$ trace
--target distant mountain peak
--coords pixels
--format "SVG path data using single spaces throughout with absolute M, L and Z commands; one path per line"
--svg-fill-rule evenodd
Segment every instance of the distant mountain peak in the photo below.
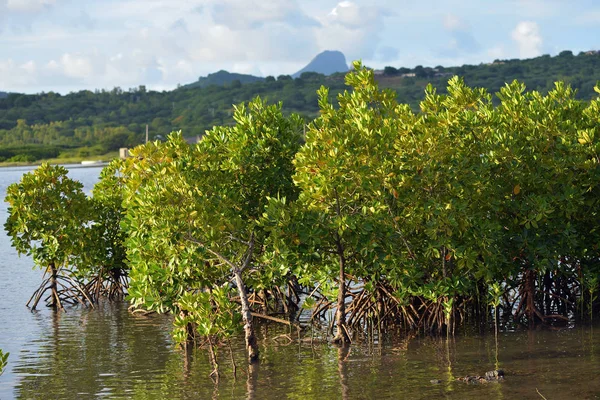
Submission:
M 317 72 L 326 75 L 330 75 L 339 72 L 347 72 L 349 69 L 344 54 L 339 51 L 326 50 L 320 53 L 307 65 L 291 76 L 296 78 L 305 72 Z

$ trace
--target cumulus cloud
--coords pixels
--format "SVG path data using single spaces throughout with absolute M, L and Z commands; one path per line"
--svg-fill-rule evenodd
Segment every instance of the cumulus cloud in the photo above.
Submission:
M 246 63 L 251 62 L 259 65 L 263 63 L 293 61 L 310 59 L 318 51 L 312 31 L 284 24 L 273 24 L 267 29 L 248 29 L 242 30 L 234 29 L 224 25 L 206 25 L 200 30 L 195 30 L 190 33 L 190 41 L 187 42 L 190 59 L 198 63 L 219 62 L 224 66 L 236 63 Z
M 91 78 L 94 73 L 94 68 L 92 60 L 88 57 L 66 53 L 60 58 L 60 64 L 65 75 L 68 77 L 79 79 Z
M 539 55 L 546 46 L 537 24 L 547 23 L 550 15 L 563 15 L 567 9 L 577 16 L 586 9 L 565 4 L 565 0 L 505 0 L 489 5 L 484 12 L 476 7 L 476 0 L 421 3 L 405 8 L 391 0 L 337 0 L 330 2 L 312 0 L 0 0 L 0 35 L 1 90 L 70 90 L 135 86 L 146 83 L 149 88 L 173 88 L 178 83 L 186 83 L 220 69 L 264 75 L 277 75 L 296 72 L 319 52 L 325 50 L 341 50 L 349 61 L 360 58 L 373 67 L 388 65 L 457 65 L 515 56 L 529 57 Z M 572 24 L 597 21 L 597 15 L 587 15 L 585 21 L 570 20 Z M 546 2 L 554 14 L 536 8 Z M 499 37 L 495 26 L 508 34 Z
M 530 21 L 520 21 L 510 35 L 516 43 L 519 51 L 519 55 L 524 58 L 530 58 L 538 56 L 542 53 L 543 40 L 537 23 Z
M 186 83 L 193 72 L 193 67 L 187 60 L 162 61 L 137 51 L 124 55 L 120 53 L 110 56 L 94 50 L 87 53 L 65 53 L 43 64 L 39 65 L 32 60 L 20 63 L 12 59 L 0 60 L 0 89 L 7 91 L 22 91 L 29 88 L 36 88 L 32 91 L 47 90 L 63 92 L 73 90 L 104 88 L 109 88 L 117 86 L 128 87 L 144 84 L 159 86 L 163 83 L 166 73 L 170 79 L 187 78 Z
M 373 9 L 366 9 L 355 4 L 349 1 L 342 1 L 336 5 L 329 14 L 329 15 L 334 23 L 338 23 L 351 28 L 358 28 L 362 26 L 366 19 L 373 18 Z M 368 10 L 367 15 L 361 15 L 366 10 Z
M 36 66 L 35 62 L 31 60 L 24 63 L 19 63 L 10 58 L 6 60 L 0 60 L 0 87 L 4 90 L 10 90 L 14 88 L 29 87 L 37 83 Z
M 385 25 L 385 18 L 393 14 L 386 8 L 375 5 L 362 5 L 349 1 L 341 1 L 324 18 L 320 18 L 321 26 L 315 30 L 317 43 L 321 50 L 340 50 L 351 60 L 361 58 L 369 59 L 375 57 L 376 53 Z
M 300 8 L 298 4 L 295 0 L 222 0 L 214 3 L 210 9 L 210 13 L 214 22 L 220 25 L 228 26 L 231 29 L 256 29 L 270 23 L 281 23 L 296 27 L 305 26 L 314 26 L 319 25 L 317 21 L 307 16 Z
M 9 1 L 11 6 L 8 21 L 17 21 L 16 17 L 33 22 L 31 31 L 26 36 L 9 27 L 10 38 L 2 50 L 24 57 L 21 51 L 25 45 L 38 65 L 28 82 L 42 82 L 59 91 L 145 84 L 151 87 L 167 87 L 196 80 L 200 76 L 221 69 L 265 75 L 276 75 L 295 72 L 322 50 L 342 50 L 349 59 L 363 58 L 392 59 L 398 55 L 398 48 L 379 45 L 388 11 L 382 7 L 357 1 L 342 1 L 331 8 L 315 2 L 311 6 L 297 0 L 210 0 L 187 1 L 175 4 L 170 0 L 115 0 L 66 2 L 58 0 L 0 0 L 0 20 Z M 10 68 L 25 71 L 22 60 L 15 56 Z M 41 15 L 40 11 L 51 8 L 52 12 Z M 31 91 L 30 86 L 24 86 L 20 89 Z M 77 31 L 77 41 L 74 37 L 74 27 Z M 18 90 L 15 83 L 9 86 Z
M 27 12 L 38 12 L 44 9 L 55 5 L 56 0 L 7 0 L 7 6 L 8 10 L 12 11 Z

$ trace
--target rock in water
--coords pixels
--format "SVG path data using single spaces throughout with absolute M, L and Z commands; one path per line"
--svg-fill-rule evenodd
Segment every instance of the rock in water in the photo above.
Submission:
M 500 369 L 499 370 L 495 370 L 486 372 L 485 375 L 485 379 L 489 381 L 498 380 L 500 380 L 504 379 L 504 371 Z

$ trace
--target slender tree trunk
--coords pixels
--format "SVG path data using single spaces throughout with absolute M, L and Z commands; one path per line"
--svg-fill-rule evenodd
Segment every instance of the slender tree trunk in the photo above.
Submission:
M 528 320 L 529 328 L 532 329 L 535 327 L 535 320 L 536 316 L 535 311 L 535 271 L 528 269 L 525 274 L 525 291 L 527 299 L 526 302 L 526 313 Z
M 212 367 L 213 365 L 213 370 L 210 375 L 210 376 L 214 381 L 214 382 L 218 384 L 220 376 L 219 367 L 218 361 L 213 342 L 212 343 L 212 338 L 209 334 L 208 338 L 208 343 L 209 357 Z
M 254 233 L 251 233 L 246 255 L 241 267 L 235 264 L 226 257 L 214 250 L 206 249 L 211 253 L 230 266 L 238 291 L 242 308 L 241 312 L 244 325 L 245 340 L 248 357 L 248 362 L 251 364 L 258 361 L 259 355 L 259 351 L 257 342 L 252 323 L 252 318 L 246 288 L 242 276 L 242 272 L 248 268 L 251 264 L 254 246 Z M 200 242 L 195 241 L 199 244 L 204 245 Z
M 186 333 L 186 339 L 184 345 L 183 343 L 183 348 L 186 350 L 191 349 L 194 347 L 195 341 L 195 326 L 190 322 L 189 321 L 186 325 L 185 329 Z M 181 317 L 186 318 L 189 314 L 188 310 L 183 310 L 179 313 Z
M 50 306 L 54 309 L 63 309 L 57 289 L 57 270 L 53 261 L 50 265 L 51 273 L 50 283 L 51 297 L 51 301 Z
M 348 336 L 346 326 L 346 310 L 345 305 L 346 291 L 345 262 L 344 249 L 338 234 L 336 239 L 337 245 L 337 249 L 339 260 L 338 294 L 337 304 L 336 319 L 337 332 L 334 339 L 334 343 L 342 344 L 351 342 Z
M 543 285 L 545 293 L 544 296 L 544 302 L 545 314 L 548 315 L 552 313 L 552 304 L 553 300 L 550 294 L 552 291 L 552 280 L 550 270 L 547 270 L 544 275 L 543 280 Z
M 258 361 L 259 355 L 259 351 L 257 342 L 252 323 L 252 317 L 249 305 L 247 293 L 242 277 L 241 269 L 237 268 L 233 271 L 240 298 L 242 311 L 241 313 L 244 324 L 244 328 L 246 348 L 248 356 L 248 362 L 251 363 Z
M 447 276 L 446 263 L 446 250 L 445 246 L 442 246 L 441 252 L 442 260 L 442 268 L 443 278 L 446 278 Z

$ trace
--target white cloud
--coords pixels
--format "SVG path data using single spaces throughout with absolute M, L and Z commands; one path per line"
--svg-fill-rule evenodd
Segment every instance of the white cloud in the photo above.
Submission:
M 318 24 L 314 19 L 308 17 L 301 9 L 295 0 L 221 0 L 215 1 L 210 9 L 210 13 L 214 22 L 220 25 L 226 26 L 232 29 L 238 29 L 242 30 L 259 28 L 266 24 L 275 23 L 283 23 L 292 26 L 313 26 Z
M 350 61 L 358 58 L 369 59 L 374 57 L 381 38 L 381 34 L 385 28 L 384 19 L 393 14 L 385 8 L 374 5 L 367 5 L 363 6 L 351 1 L 341 1 L 324 18 L 320 18 L 321 26 L 315 29 L 317 43 L 320 50 L 341 50 Z
M 339 23 L 348 27 L 356 28 L 360 27 L 364 23 L 366 19 L 370 17 L 369 15 L 362 15 L 363 10 L 357 5 L 349 1 L 342 1 L 336 5 L 336 6 L 329 14 L 330 19 L 334 22 Z
M 24 63 L 20 64 L 11 59 L 0 60 L 0 86 L 5 90 L 18 89 L 22 87 L 29 87 L 37 83 L 36 66 L 35 62 L 31 60 Z
M 94 68 L 91 59 L 88 57 L 66 53 L 60 58 L 60 65 L 64 74 L 68 77 L 79 79 L 91 78 L 94 72 Z
M 444 28 L 449 31 L 453 31 L 460 30 L 464 27 L 464 23 L 463 22 L 460 18 L 455 15 L 451 14 L 446 14 L 444 17 L 443 22 Z
M 153 85 L 163 80 L 162 66 L 156 58 L 143 54 L 139 49 L 125 55 L 120 52 L 111 56 L 93 50 L 87 53 L 76 54 L 66 53 L 56 60 L 51 60 L 39 71 L 38 76 L 40 81 L 49 80 L 69 87 L 74 85 L 81 89 L 109 88 L 117 86 L 135 86 L 143 84 Z
M 150 88 L 173 88 L 178 83 L 186 83 L 220 69 L 264 75 L 290 74 L 296 72 L 319 52 L 325 50 L 341 50 L 349 62 L 359 58 L 372 67 L 394 66 L 475 64 L 499 58 L 530 57 L 555 49 L 598 48 L 600 10 L 593 0 L 567 2 L 563 0 L 499 0 L 482 7 L 477 0 L 440 0 L 412 3 L 388 0 L 20 0 L 0 0 L 0 90 L 26 91 L 53 90 L 63 92 L 72 90 L 146 85 Z
M 25 12 L 37 12 L 42 10 L 45 8 L 55 5 L 56 0 L 7 0 L 7 6 L 8 10 L 14 11 Z
M 537 23 L 530 21 L 520 21 L 511 34 L 512 39 L 517 43 L 520 57 L 526 58 L 530 58 L 538 56 L 542 53 L 542 48 L 543 40 Z
M 31 61 L 26 62 L 20 66 L 26 72 L 32 75 L 36 73 L 36 65 L 34 61 L 33 60 L 29 60 Z

